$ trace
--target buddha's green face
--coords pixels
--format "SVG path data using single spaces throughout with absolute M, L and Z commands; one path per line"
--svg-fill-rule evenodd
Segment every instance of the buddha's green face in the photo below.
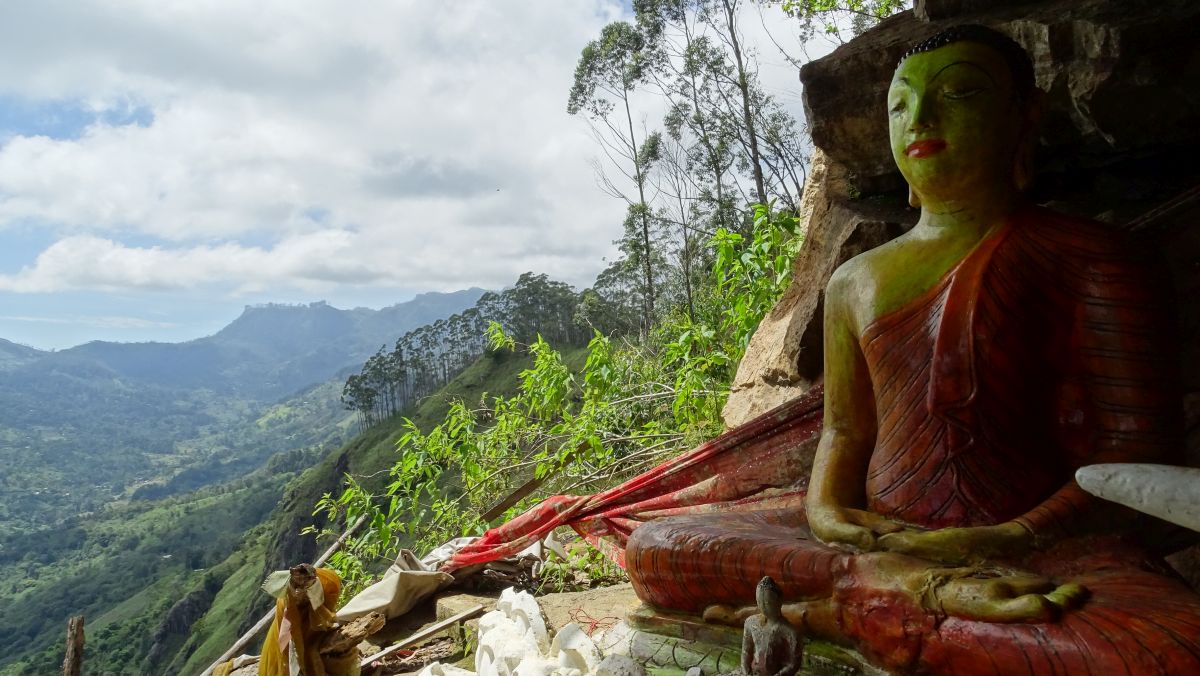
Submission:
M 907 57 L 897 68 L 888 93 L 891 149 L 898 167 L 910 185 L 922 199 L 953 200 L 962 199 L 984 187 L 995 187 L 997 181 L 1013 182 L 1013 167 L 1025 120 L 1025 112 L 1015 96 L 1011 72 L 1002 57 L 989 46 L 963 41 Z

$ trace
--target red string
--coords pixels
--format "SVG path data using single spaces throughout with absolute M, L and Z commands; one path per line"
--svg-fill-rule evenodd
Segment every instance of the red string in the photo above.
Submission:
M 607 629 L 616 625 L 621 619 L 613 616 L 606 616 L 598 619 L 594 618 L 582 608 L 574 608 L 567 613 L 572 621 L 579 624 L 584 628 L 584 632 L 589 636 L 599 629 Z

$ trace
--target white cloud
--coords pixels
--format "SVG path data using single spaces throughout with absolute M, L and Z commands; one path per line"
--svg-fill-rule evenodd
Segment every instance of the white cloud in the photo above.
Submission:
M 623 10 L 618 0 L 516 0 L 488 2 L 378 2 L 332 3 L 128 0 L 118 3 L 45 1 L 8 6 L 0 26 L 0 93 L 31 99 L 83 100 L 98 110 L 146 105 L 154 114 L 148 126 L 95 124 L 77 139 L 15 137 L 0 146 L 0 238 L 7 224 L 49 222 L 60 238 L 17 273 L 0 276 L 0 291 L 40 293 L 70 290 L 172 289 L 211 286 L 244 293 L 296 288 L 316 292 L 345 285 L 440 289 L 503 285 L 530 269 L 582 285 L 590 283 L 620 232 L 624 207 L 597 190 L 588 160 L 598 152 L 582 121 L 565 114 L 567 94 L 580 49 Z M 763 41 L 764 78 L 773 91 L 792 91 L 789 106 L 798 111 L 798 80 Z M 747 33 L 761 31 L 756 13 L 745 20 Z M 148 238 L 159 246 L 131 245 Z

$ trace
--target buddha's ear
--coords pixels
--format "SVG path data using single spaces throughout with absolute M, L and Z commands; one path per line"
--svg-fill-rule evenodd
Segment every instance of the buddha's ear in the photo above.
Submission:
M 909 185 L 908 192 L 908 203 L 910 207 L 915 208 L 921 208 L 921 201 L 919 196 L 912 187 L 913 186 Z
M 1034 87 L 1026 100 L 1022 128 L 1014 160 L 1014 183 L 1018 191 L 1023 192 L 1031 186 L 1034 176 L 1034 165 L 1035 153 L 1038 137 L 1038 130 L 1044 109 L 1046 94 L 1041 89 Z

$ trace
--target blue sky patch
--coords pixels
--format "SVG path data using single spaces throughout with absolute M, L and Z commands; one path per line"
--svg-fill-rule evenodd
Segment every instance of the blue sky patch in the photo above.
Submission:
M 0 246 L 0 274 L 12 274 L 27 266 L 33 266 L 36 256 L 60 238 L 51 229 L 28 223 L 22 224 L 9 224 L 3 231 L 3 246 Z
M 137 125 L 143 127 L 149 126 L 154 120 L 153 109 L 146 105 L 132 104 L 98 110 L 78 99 L 55 100 L 35 100 L 0 94 L 0 142 L 18 136 L 44 136 L 59 140 L 71 140 L 79 138 L 87 128 L 98 123 L 113 126 Z

